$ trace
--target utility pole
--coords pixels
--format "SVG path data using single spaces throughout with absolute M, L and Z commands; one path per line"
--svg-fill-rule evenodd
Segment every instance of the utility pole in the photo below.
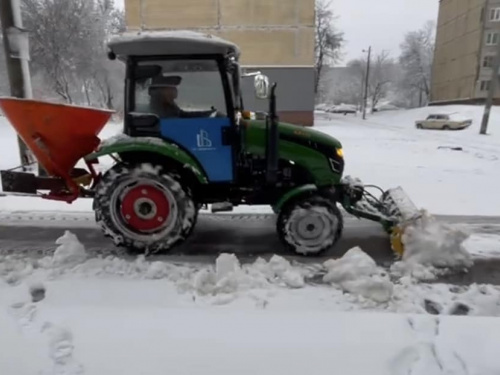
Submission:
M 32 92 L 29 68 L 29 55 L 28 34 L 23 28 L 19 2 L 14 0 L 0 0 L 0 19 L 2 31 L 6 62 L 9 80 L 11 95 L 17 98 L 32 98 Z M 32 163 L 34 160 L 33 156 L 20 137 L 18 136 L 20 158 L 24 171 L 26 165 Z
M 480 135 L 486 135 L 492 106 L 493 104 L 493 99 L 497 90 L 498 83 L 500 70 L 500 34 L 496 34 L 498 35 L 497 45 L 497 49 L 492 68 L 492 74 L 489 88 L 484 111 L 483 117 L 480 130 Z
M 366 118 L 366 113 L 368 94 L 368 89 L 369 81 L 371 53 L 371 45 L 368 50 L 368 54 L 366 72 L 364 88 L 365 90 L 364 94 L 363 107 L 363 120 L 367 119 Z M 363 52 L 367 52 L 364 49 Z

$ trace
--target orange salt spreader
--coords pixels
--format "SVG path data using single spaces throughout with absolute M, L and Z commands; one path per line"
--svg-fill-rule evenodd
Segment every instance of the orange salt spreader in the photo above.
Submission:
M 7 171 L 1 171 L 3 191 L 8 192 L 28 194 L 38 194 L 38 190 L 47 190 L 51 192 L 41 196 L 46 199 L 61 200 L 70 203 L 83 194 L 82 185 L 96 178 L 95 168 L 87 161 L 88 170 L 75 167 L 79 160 L 96 149 L 100 142 L 98 135 L 110 118 L 114 111 L 88 107 L 81 107 L 36 100 L 7 97 L 0 97 L 0 108 L 25 144 L 34 155 L 39 163 L 47 173 L 48 177 L 36 176 L 31 173 Z

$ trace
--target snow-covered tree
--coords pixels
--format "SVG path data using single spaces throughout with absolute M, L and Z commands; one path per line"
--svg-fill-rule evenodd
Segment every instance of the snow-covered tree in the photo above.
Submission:
M 373 57 L 370 66 L 370 72 L 368 84 L 368 100 L 372 110 L 376 107 L 382 99 L 386 98 L 393 86 L 394 82 L 394 77 L 395 63 L 390 57 L 388 51 L 383 51 Z M 366 57 L 349 61 L 346 70 L 341 79 L 338 79 L 337 85 L 340 85 L 335 94 L 336 102 L 341 101 L 345 103 L 361 105 L 364 97 L 364 89 L 366 76 L 367 62 Z
M 405 92 L 407 97 L 418 96 L 419 106 L 426 105 L 430 94 L 430 88 L 431 72 L 434 53 L 435 37 L 435 33 L 436 25 L 434 21 L 429 21 L 419 30 L 410 32 L 406 34 L 404 40 L 401 45 L 401 54 L 399 60 L 404 73 L 402 81 L 400 83 L 400 89 Z
M 114 8 L 113 0 L 22 0 L 24 23 L 30 34 L 31 64 L 34 80 L 38 85 L 33 87 L 35 92 L 43 92 L 46 98 L 52 92 L 65 102 L 104 106 L 111 108 L 117 105 L 115 100 L 121 87 L 117 78 L 120 68 L 119 64 L 109 64 L 106 57 L 106 41 L 109 36 L 124 29 L 123 12 Z
M 332 9 L 332 2 L 325 0 L 317 0 L 315 12 L 316 14 L 316 21 L 315 25 L 316 29 L 315 44 L 315 53 L 316 57 L 315 66 L 315 93 L 318 94 L 322 77 L 323 69 L 326 66 L 331 66 L 337 62 L 340 57 L 341 50 L 343 43 L 343 34 L 336 29 L 334 22 L 336 18 Z
M 364 80 L 366 72 L 366 62 L 360 59 L 348 61 L 346 70 L 337 80 L 335 94 L 335 102 L 339 103 L 354 104 L 361 108 L 363 97 Z
M 383 51 L 377 55 L 376 55 L 371 67 L 371 69 L 368 86 L 369 97 L 370 99 L 372 112 L 379 103 L 381 99 L 385 98 L 388 94 L 394 81 L 394 61 L 390 57 L 388 51 Z

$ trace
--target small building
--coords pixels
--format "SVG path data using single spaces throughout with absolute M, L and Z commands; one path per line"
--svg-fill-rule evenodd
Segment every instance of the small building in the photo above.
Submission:
M 269 76 L 270 80 L 278 83 L 277 94 L 277 108 L 281 120 L 311 127 L 314 123 L 314 68 L 315 56 L 314 52 L 315 40 L 315 0 L 129 0 L 125 0 L 126 21 L 128 30 L 166 30 L 185 29 L 210 33 L 238 44 L 242 52 L 241 65 L 248 70 L 259 70 Z M 250 78 L 243 86 L 245 105 L 250 110 L 263 111 L 267 110 L 268 102 L 255 99 L 253 89 L 253 82 Z

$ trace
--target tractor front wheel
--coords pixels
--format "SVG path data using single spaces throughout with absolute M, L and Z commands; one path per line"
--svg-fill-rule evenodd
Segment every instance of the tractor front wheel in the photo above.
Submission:
M 197 211 L 194 203 L 188 192 L 181 185 L 175 175 L 167 173 L 159 166 L 153 166 L 149 164 L 142 164 L 131 166 L 124 164 L 117 164 L 104 175 L 97 186 L 94 201 L 95 216 L 105 235 L 112 238 L 115 245 L 125 247 L 137 251 L 151 253 L 169 250 L 172 246 L 177 245 L 190 235 L 197 219 Z
M 335 202 L 320 196 L 313 196 L 300 199 L 289 204 L 284 207 L 278 216 L 277 227 L 279 237 L 286 247 L 298 254 L 306 256 L 317 256 L 332 248 L 341 237 L 343 229 L 343 217 Z

